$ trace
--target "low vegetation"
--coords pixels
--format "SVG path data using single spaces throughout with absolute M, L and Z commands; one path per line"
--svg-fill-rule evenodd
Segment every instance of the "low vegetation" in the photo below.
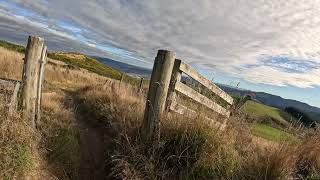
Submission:
M 318 134 L 311 137 L 305 137 L 300 141 L 293 144 L 282 137 L 292 137 L 287 134 L 282 134 L 278 137 L 282 145 L 261 148 L 260 142 L 254 142 L 254 137 L 251 135 L 250 126 L 245 120 L 238 119 L 237 117 L 232 118 L 227 130 L 222 132 L 217 130 L 200 116 L 196 119 L 189 119 L 185 117 L 170 115 L 161 120 L 161 138 L 159 143 L 153 144 L 146 144 L 141 140 L 139 131 L 143 117 L 143 112 L 144 102 L 139 94 L 127 87 L 125 91 L 119 89 L 115 86 L 105 89 L 98 85 L 88 87 L 81 90 L 78 97 L 82 105 L 95 120 L 102 122 L 108 126 L 109 131 L 114 140 L 113 145 L 108 144 L 108 147 L 114 147 L 107 150 L 109 155 L 107 159 L 111 161 L 113 165 L 111 175 L 121 179 L 280 179 L 303 178 L 319 178 L 318 174 L 319 168 L 317 164 L 320 160 L 305 156 L 306 148 L 313 152 L 317 152 L 320 144 L 315 142 L 320 139 Z M 273 129 L 270 134 L 280 133 Z M 306 174 L 301 172 L 305 170 Z
M 122 73 L 114 69 L 107 66 L 95 59 L 85 55 L 79 53 L 75 53 L 69 52 L 71 53 L 57 52 L 49 52 L 48 57 L 53 60 L 56 60 L 64 62 L 68 68 L 72 69 L 73 68 L 82 68 L 102 76 L 108 77 L 114 79 L 120 80 L 121 76 Z M 15 56 L 19 56 L 17 57 L 12 57 L 2 56 L 2 58 L 13 59 L 19 59 L 19 64 L 23 63 L 22 62 L 23 55 L 21 54 L 25 52 L 25 47 L 8 42 L 0 40 L 0 48 L 2 48 L 10 50 L 19 53 L 10 53 L 10 55 Z M 136 78 L 124 74 L 123 81 L 134 85 L 138 85 L 140 80 Z M 15 64 L 11 61 L 2 61 L 8 63 Z M 6 66 L 1 67 L 5 69 Z M 10 75 L 6 75 L 11 77 L 13 77 Z M 17 74 L 18 76 L 18 73 L 14 73 Z M 21 67 L 23 66 L 18 66 Z M 7 68 L 10 69 L 12 68 Z
M 17 52 L 22 53 L 24 53 L 26 48 L 23 46 L 17 45 L 6 41 L 0 40 L 0 47 L 6 48 L 6 49 Z
M 34 132 L 29 124 L 21 118 L 19 114 L 15 114 L 15 115 L 11 117 L 7 116 L 6 109 L 3 102 L 0 102 L 1 105 L 0 110 L 0 129 L 1 133 L 0 142 L 0 177 L 4 179 L 11 179 L 16 178 L 23 175 L 27 172 L 31 170 L 35 163 L 33 159 L 34 157 L 32 154 L 36 146 L 34 139 L 37 139 L 37 134 Z
M 86 56 L 81 54 L 71 53 L 64 53 L 58 52 L 60 53 L 49 53 L 47 57 L 64 62 L 70 66 L 70 68 L 81 68 L 86 69 L 95 73 L 101 75 L 109 77 L 116 79 L 120 79 L 121 75 L 121 73 L 111 68 L 106 66 L 97 60 Z
M 244 106 L 244 111 L 252 116 L 256 118 L 271 118 L 276 123 L 284 126 L 288 126 L 291 119 L 292 119 L 290 115 L 287 113 L 277 108 L 272 107 L 262 104 L 252 101 L 247 101 L 247 102 Z
M 269 126 L 264 124 L 263 124 L 256 123 L 252 124 L 250 128 L 253 135 L 266 139 L 271 141 L 280 142 L 292 141 L 294 140 L 294 136 L 282 130 L 275 128 Z
M 241 114 L 234 116 L 230 119 L 226 130 L 220 131 L 214 126 L 203 118 L 201 111 L 196 119 L 169 114 L 161 120 L 161 132 L 160 141 L 152 143 L 145 143 L 140 136 L 140 129 L 143 118 L 146 93 L 138 92 L 136 86 L 127 83 L 120 85 L 118 81 L 107 77 L 98 75 L 90 70 L 74 67 L 52 61 L 47 65 L 42 103 L 42 116 L 37 129 L 32 129 L 29 123 L 23 120 L 18 113 L 12 117 L 8 117 L 4 103 L 0 101 L 0 177 L 4 179 L 21 179 L 25 177 L 32 179 L 48 179 L 52 178 L 67 179 L 172 179 L 292 179 L 320 179 L 320 134 L 313 130 L 300 136 L 295 136 L 263 124 L 253 124 L 246 116 Z M 0 67 L 7 65 L 6 71 L 0 71 L 0 76 L 19 79 L 22 69 L 17 67 L 23 64 L 21 60 L 22 55 L 2 48 L 0 55 Z M 280 111 L 250 101 L 248 110 L 259 119 L 265 115 L 269 115 L 281 123 L 284 119 Z M 273 147 L 263 143 L 269 139 L 275 141 Z M 69 54 L 69 59 L 80 58 Z M 268 139 L 262 141 L 254 136 Z M 3 58 L 4 55 L 10 58 Z

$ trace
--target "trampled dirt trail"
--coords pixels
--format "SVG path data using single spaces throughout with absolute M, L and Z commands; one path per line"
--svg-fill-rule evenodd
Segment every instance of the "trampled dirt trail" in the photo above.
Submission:
M 105 168 L 105 164 L 104 159 L 105 161 L 104 151 L 105 153 L 104 146 L 104 137 L 103 133 L 99 128 L 95 127 L 91 127 L 86 124 L 82 122 L 79 123 L 80 135 L 81 158 L 79 174 L 79 179 L 84 180 L 101 180 L 106 179 Z
M 68 104 L 72 106 L 80 133 L 81 162 L 80 163 L 79 180 L 104 180 L 115 179 L 109 176 L 111 171 L 111 163 L 109 158 L 108 160 L 108 150 L 112 149 L 114 136 L 113 131 L 110 125 L 105 121 L 100 121 L 94 114 L 90 109 L 91 109 L 83 100 L 79 100 L 78 96 L 80 92 L 74 91 L 66 92 L 66 96 Z
M 77 127 L 79 128 L 80 138 L 80 147 L 81 153 L 80 162 L 80 166 L 78 180 L 102 180 L 107 179 L 107 173 L 105 164 L 105 153 L 106 147 L 105 136 L 107 136 L 107 130 L 102 124 L 98 124 L 96 120 L 88 114 L 83 112 L 81 108 L 75 99 L 73 93 L 67 93 L 66 100 L 69 106 L 73 107 L 74 111 L 77 122 Z

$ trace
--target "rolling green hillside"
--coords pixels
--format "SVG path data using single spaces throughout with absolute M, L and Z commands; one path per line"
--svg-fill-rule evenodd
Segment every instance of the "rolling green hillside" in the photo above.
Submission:
M 248 101 L 244 106 L 244 110 L 247 114 L 256 118 L 270 118 L 278 124 L 285 126 L 285 127 L 289 125 L 291 117 L 290 115 L 283 111 L 277 108 L 272 107 L 252 101 Z M 294 140 L 294 136 L 284 131 L 280 128 L 275 128 L 268 125 L 266 124 L 254 123 L 250 126 L 250 130 L 253 135 L 259 137 L 272 141 L 277 142 Z
M 248 114 L 256 118 L 260 118 L 269 117 L 276 121 L 280 124 L 284 125 L 288 125 L 291 119 L 290 115 L 287 113 L 277 108 L 272 107 L 262 104 L 252 101 L 248 101 L 244 106 L 244 111 Z

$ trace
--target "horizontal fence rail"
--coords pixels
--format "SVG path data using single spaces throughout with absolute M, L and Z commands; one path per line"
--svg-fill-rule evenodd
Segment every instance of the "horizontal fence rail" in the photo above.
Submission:
M 197 102 L 215 111 L 220 114 L 228 117 L 230 116 L 230 112 L 218 104 L 211 100 L 205 96 L 199 93 L 193 89 L 186 85 L 180 82 L 177 82 L 175 86 L 175 90 L 176 90 L 192 99 Z
M 216 85 L 209 80 L 205 78 L 197 72 L 194 70 L 188 65 L 184 63 L 181 63 L 180 68 L 180 70 L 191 77 L 195 80 L 202 84 L 202 85 L 206 87 L 217 95 L 221 97 L 223 99 L 230 104 L 233 104 L 233 98 L 225 92 L 222 90 Z
M 201 75 L 189 66 L 178 59 L 175 59 L 175 53 L 170 51 L 163 50 L 159 50 L 155 61 L 149 86 L 149 90 L 147 99 L 147 103 L 145 111 L 144 125 L 142 130 L 144 139 L 150 139 L 150 137 L 159 137 L 160 135 L 159 125 L 162 114 L 165 110 L 173 111 L 179 114 L 190 115 L 198 114 L 196 111 L 184 105 L 182 105 L 178 102 L 177 93 L 178 92 L 191 99 L 197 103 L 208 108 L 225 117 L 225 123 L 213 122 L 213 124 L 220 125 L 221 128 L 224 128 L 227 119 L 231 113 L 229 109 L 234 104 L 233 98 L 212 82 Z M 192 88 L 181 82 L 181 78 L 183 73 L 189 76 L 221 99 L 226 102 L 224 107 L 217 102 L 196 91 Z M 216 121 L 208 117 L 204 118 L 209 120 Z
M 18 94 L 20 89 L 21 83 L 20 81 L 9 79 L 4 78 L 0 78 L 0 93 L 3 93 L 4 90 L 4 96 L 8 96 L 8 94 L 10 98 L 6 105 L 8 108 L 8 115 L 10 116 L 14 113 L 17 108 L 18 102 Z
M 171 96 L 167 96 L 172 99 L 168 99 L 169 109 L 180 114 L 193 114 L 196 112 L 189 108 L 181 105 L 177 101 L 177 96 L 175 90 L 182 94 L 186 96 L 200 104 L 228 118 L 231 114 L 228 108 L 233 105 L 233 98 L 225 92 L 212 82 L 201 75 L 197 71 L 193 70 L 190 66 L 184 63 L 180 60 L 176 60 L 177 67 L 173 71 L 172 76 L 178 76 L 179 78 L 172 77 L 172 83 L 173 88 L 171 90 Z M 220 98 L 224 100 L 228 104 L 226 109 L 214 101 L 203 95 L 192 88 L 181 82 L 182 73 L 184 73 L 208 89 Z M 185 113 L 188 112 L 190 113 Z

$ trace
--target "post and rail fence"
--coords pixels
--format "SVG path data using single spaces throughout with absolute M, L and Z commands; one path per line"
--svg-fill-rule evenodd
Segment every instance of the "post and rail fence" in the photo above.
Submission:
M 213 83 L 201 75 L 179 59 L 176 59 L 176 53 L 165 50 L 159 50 L 155 60 L 148 91 L 142 132 L 145 139 L 157 136 L 160 137 L 160 121 L 166 111 L 172 111 L 181 114 L 197 114 L 194 110 L 185 106 L 178 102 L 177 93 L 181 93 L 199 104 L 204 106 L 214 111 L 223 116 L 227 119 L 230 115 L 230 108 L 233 104 L 233 98 Z M 36 129 L 37 122 L 40 118 L 41 107 L 42 85 L 44 80 L 45 66 L 47 62 L 47 49 L 42 38 L 29 36 L 25 54 L 22 81 L 11 80 L 0 78 L 0 86 L 7 83 L 14 83 L 11 89 L 12 95 L 9 105 L 9 114 L 11 114 L 18 108 L 22 110 L 23 117 L 29 120 Z M 183 73 L 189 76 L 199 83 L 224 100 L 228 104 L 226 108 L 198 92 L 180 81 Z M 141 92 L 143 81 L 142 77 L 139 86 Z M 120 85 L 124 78 L 123 73 L 120 79 Z
M 160 121 L 166 111 L 172 111 L 179 114 L 196 114 L 195 111 L 179 103 L 177 97 L 177 91 L 196 102 L 210 109 L 223 116 L 226 121 L 220 125 L 225 124 L 230 115 L 230 108 L 233 104 L 233 98 L 212 82 L 204 77 L 194 70 L 188 65 L 176 58 L 175 53 L 167 50 L 159 50 L 155 60 L 151 77 L 147 99 L 142 132 L 143 138 L 147 140 L 153 137 L 159 138 L 160 134 Z M 180 81 L 183 73 L 189 76 L 196 81 L 224 100 L 228 104 L 226 108 L 198 92 Z M 213 120 L 209 117 L 206 117 L 206 119 Z
M 22 76 L 22 81 L 0 78 L 0 85 L 1 89 L 7 89 L 11 95 L 10 102 L 8 105 L 8 115 L 12 116 L 14 112 L 19 108 L 22 112 L 23 118 L 24 118 L 31 122 L 32 126 L 36 129 L 37 122 L 40 118 L 41 112 L 42 85 L 44 80 L 45 66 L 47 62 L 47 48 L 44 44 L 43 38 L 29 36 L 27 45 L 25 53 Z

